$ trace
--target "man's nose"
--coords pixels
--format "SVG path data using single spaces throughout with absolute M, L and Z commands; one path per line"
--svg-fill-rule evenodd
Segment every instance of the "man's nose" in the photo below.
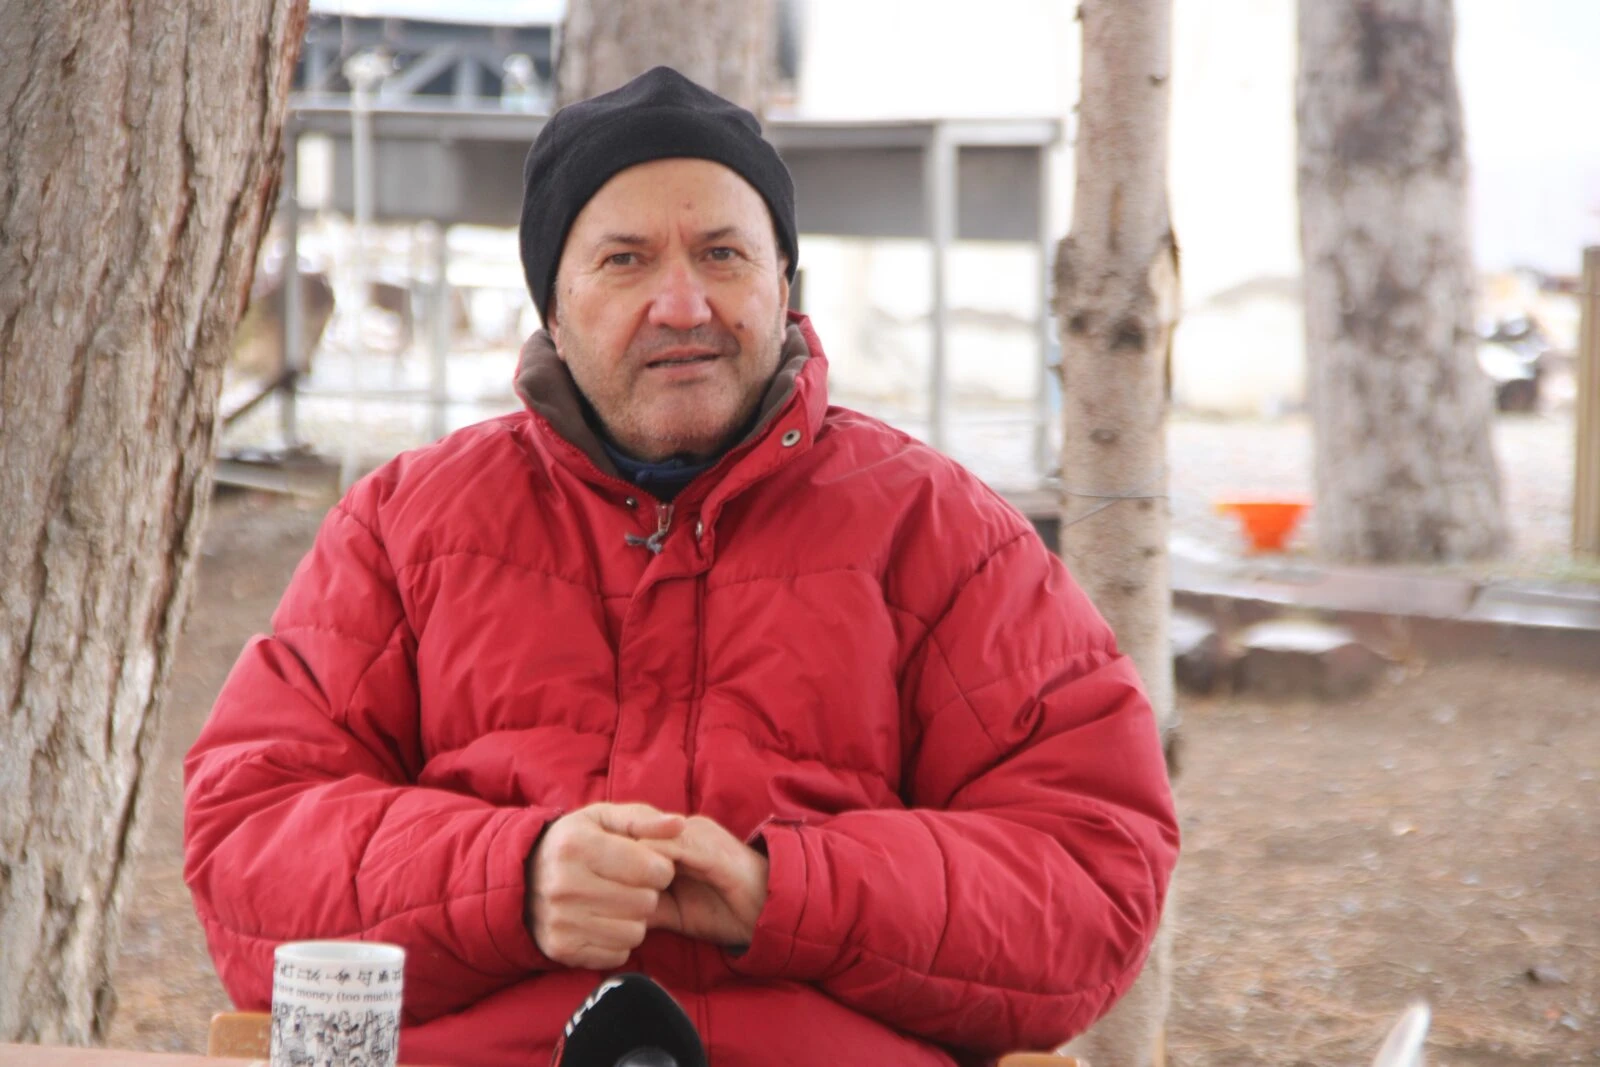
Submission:
M 692 329 L 709 321 L 711 314 L 703 281 L 689 263 L 674 262 L 667 265 L 660 276 L 650 310 L 650 321 L 653 326 L 682 330 Z

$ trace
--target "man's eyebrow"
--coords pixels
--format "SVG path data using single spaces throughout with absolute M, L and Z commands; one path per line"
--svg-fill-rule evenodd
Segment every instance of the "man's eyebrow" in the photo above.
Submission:
M 736 225 L 728 225 L 699 233 L 698 238 L 701 243 L 712 242 L 731 237 L 748 240 L 748 238 L 742 229 Z
M 602 235 L 595 243 L 596 247 L 608 245 L 620 245 L 628 247 L 641 247 L 649 243 L 646 237 L 636 234 L 616 232 L 610 232 Z

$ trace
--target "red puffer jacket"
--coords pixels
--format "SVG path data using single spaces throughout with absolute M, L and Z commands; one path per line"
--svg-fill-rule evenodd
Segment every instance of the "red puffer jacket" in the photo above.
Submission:
M 396 942 L 408 949 L 402 1063 L 542 1065 L 564 1021 L 600 978 L 546 960 L 524 926 L 524 862 L 544 827 L 561 814 L 600 800 L 646 802 L 666 811 L 704 813 L 769 850 L 771 890 L 750 948 L 739 956 L 659 930 L 628 961 L 672 990 L 701 1030 L 715 1065 L 948 1064 L 1057 1043 L 1089 1026 L 1133 980 L 1154 932 L 1178 837 L 1154 721 L 1134 671 L 1097 613 L 1024 519 L 953 462 L 873 419 L 826 405 L 826 361 L 808 323 L 798 318 L 758 429 L 664 509 L 614 476 L 546 339 L 530 341 L 518 382 L 531 410 L 480 424 L 397 459 L 361 482 L 330 514 L 263 637 L 246 647 L 186 763 L 186 875 L 222 981 L 240 1008 L 268 1007 L 273 946 L 287 939 L 346 937 Z M 664 526 L 657 553 L 638 543 Z

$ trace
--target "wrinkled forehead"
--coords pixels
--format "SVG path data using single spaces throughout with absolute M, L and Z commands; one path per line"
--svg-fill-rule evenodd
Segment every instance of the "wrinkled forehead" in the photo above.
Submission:
M 762 195 L 741 174 L 718 162 L 692 157 L 670 157 L 637 164 L 613 174 L 581 208 L 567 239 L 591 240 L 599 233 L 661 225 L 664 220 L 686 221 L 690 215 L 695 223 L 709 229 L 736 227 L 749 230 L 753 237 L 770 239 L 777 246 L 776 224 Z

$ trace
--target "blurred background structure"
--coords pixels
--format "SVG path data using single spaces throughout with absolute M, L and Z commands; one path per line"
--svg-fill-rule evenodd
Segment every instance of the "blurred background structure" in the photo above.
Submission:
M 448 12 L 454 23 L 317 16 L 309 33 L 288 134 L 288 162 L 279 241 L 264 270 L 262 293 L 282 292 L 283 319 L 312 327 L 310 335 L 289 326 L 271 335 L 297 338 L 267 381 L 299 385 L 279 398 L 280 445 L 324 444 L 333 426 L 315 416 L 303 426 L 299 409 L 350 390 L 355 367 L 373 349 L 395 353 L 390 372 L 365 375 L 361 389 L 379 414 L 407 401 L 427 404 L 426 433 L 433 437 L 509 402 L 510 369 L 519 340 L 537 327 L 516 257 L 514 228 L 521 199 L 521 161 L 553 99 L 551 48 L 553 7 L 517 27 L 469 25 L 473 10 Z M 865 352 L 841 378 L 845 390 L 882 403 L 940 447 L 956 447 L 948 430 L 951 392 L 978 390 L 1012 402 L 999 421 L 1020 422 L 1020 471 L 1048 466 L 1050 328 L 1045 293 L 1051 214 L 1051 157 L 1062 138 L 1057 117 L 882 118 L 869 107 L 839 118 L 798 118 L 795 4 L 780 5 L 770 131 L 796 176 L 805 243 L 798 304 L 831 303 L 838 318 L 856 320 L 857 344 L 836 346 L 847 365 L 851 349 Z M 1004 282 L 1024 285 L 1023 307 L 994 313 L 1001 328 L 978 321 L 987 352 L 979 367 L 954 361 L 951 313 L 957 252 L 968 244 L 997 249 Z M 375 230 L 362 237 L 339 226 L 354 215 L 353 149 L 356 108 L 339 60 L 353 49 L 385 54 L 394 66 L 373 101 Z M 332 311 L 333 327 L 312 361 L 315 318 L 280 275 L 303 269 L 308 279 L 336 278 L 336 291 L 365 294 L 380 316 Z M 840 241 L 868 252 L 880 244 L 915 256 L 881 280 L 830 269 Z M 224 477 L 263 485 L 275 479 L 236 453 L 224 464 Z M 352 250 L 377 241 L 378 276 L 351 278 Z M 416 443 L 416 431 L 397 428 L 366 439 L 382 451 Z M 241 414 L 262 396 L 259 359 L 253 388 L 233 409 Z M 1004 360 L 993 359 L 995 333 L 1010 344 Z M 833 288 L 806 282 L 821 275 Z
M 1047 308 L 1048 249 L 1068 218 L 1079 53 L 1071 6 L 1052 0 L 1006 0 L 1003 16 L 964 0 L 924 5 L 909 19 L 897 4 L 783 0 L 773 6 L 774 65 L 765 116 L 799 184 L 803 274 L 797 301 L 829 339 L 836 396 L 927 438 L 1006 490 L 1037 487 L 1056 455 L 1055 342 Z M 288 130 L 295 151 L 258 285 L 304 325 L 297 405 L 250 402 L 285 369 L 258 357 L 239 368 L 223 406 L 236 414 L 224 447 L 226 479 L 283 481 L 254 462 L 301 443 L 336 457 L 356 433 L 365 465 L 514 404 L 509 384 L 517 344 L 539 324 L 524 290 L 513 234 L 522 155 L 551 106 L 564 0 L 441 3 L 430 0 L 316 0 L 300 64 Z M 1183 260 L 1183 308 L 1172 355 L 1175 481 L 1198 487 L 1173 499 L 1180 535 L 1234 547 L 1238 535 L 1209 505 L 1228 490 L 1279 493 L 1307 490 L 1306 376 L 1295 187 L 1294 0 L 1180 0 L 1175 4 L 1171 194 Z M 1581 0 L 1546 0 L 1512 10 L 1494 0 L 1459 0 L 1456 53 L 1465 111 L 1484 365 L 1504 411 L 1537 416 L 1502 421 L 1496 431 L 1517 554 L 1564 557 L 1569 541 L 1578 272 L 1583 244 L 1600 240 L 1600 125 L 1574 121 L 1569 101 L 1600 96 L 1600 75 L 1584 58 L 1583 42 L 1600 40 L 1600 8 Z M 368 277 L 354 278 L 348 58 L 371 51 L 392 63 L 374 98 L 376 224 L 366 236 Z M 299 301 L 277 279 L 291 237 L 311 287 Z M 952 172 L 953 241 L 930 241 L 941 220 L 940 165 Z M 353 430 L 346 394 L 359 377 L 365 399 Z M 337 297 L 318 335 L 326 293 Z M 1193 457 L 1199 483 L 1182 478 Z

